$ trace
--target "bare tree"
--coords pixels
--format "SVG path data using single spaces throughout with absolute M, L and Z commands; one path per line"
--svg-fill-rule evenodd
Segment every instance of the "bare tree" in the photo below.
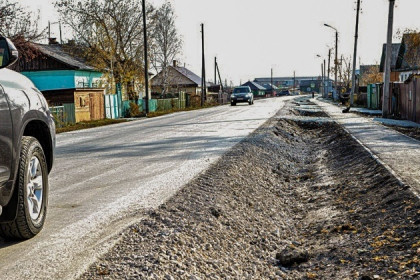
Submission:
M 85 49 L 84 53 L 88 62 L 100 70 L 105 72 L 111 70 L 116 83 L 125 83 L 132 84 L 133 79 L 142 81 L 144 72 L 143 53 L 142 8 L 140 0 L 56 0 L 55 5 L 60 14 L 62 19 L 74 32 L 77 43 L 80 47 Z M 153 6 L 148 6 L 147 14 L 153 13 Z
M 182 48 L 182 40 L 179 35 L 175 25 L 175 19 L 176 19 L 173 8 L 170 2 L 166 2 L 158 9 L 157 9 L 153 17 L 154 23 L 152 27 L 152 38 L 151 59 L 153 67 L 157 73 L 162 72 L 161 75 L 163 91 L 162 94 L 165 94 L 168 89 L 168 85 L 171 83 L 170 78 L 169 67 L 171 64 L 181 52 Z
M 383 74 L 379 72 L 379 66 L 377 65 L 369 65 L 363 67 L 364 69 L 363 73 L 360 73 L 361 77 L 360 78 L 360 85 L 365 85 L 377 83 L 381 83 L 383 80 Z M 361 68 L 362 70 L 362 65 Z
M 35 42 L 44 38 L 45 30 L 41 30 L 39 27 L 39 13 L 33 13 L 28 11 L 17 2 L 16 1 L 0 0 L 0 34 L 9 38 L 13 41 L 20 53 L 20 57 L 24 57 L 25 59 L 29 59 L 35 56 L 37 51 L 35 47 L 29 42 Z
M 347 57 L 342 56 L 344 57 L 341 58 L 340 67 L 338 67 L 338 77 L 342 84 L 346 89 L 347 90 L 351 88 L 352 68 L 352 58 L 351 56 Z M 334 69 L 332 72 L 334 73 Z

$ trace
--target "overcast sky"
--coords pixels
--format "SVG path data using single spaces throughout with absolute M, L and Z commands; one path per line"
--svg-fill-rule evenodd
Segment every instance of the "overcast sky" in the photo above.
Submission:
M 297 75 L 319 75 L 321 70 L 321 59 L 315 56 L 319 54 L 327 58 L 328 46 L 333 47 L 335 38 L 333 30 L 323 26 L 325 22 L 339 29 L 339 53 L 349 57 L 353 53 L 356 0 L 188 0 L 171 0 L 177 15 L 177 26 L 185 44 L 180 61 L 197 74 L 201 74 L 201 44 L 200 23 L 205 23 L 207 79 L 213 79 L 214 56 L 218 57 L 222 79 L 232 80 L 236 84 L 261 77 L 270 75 L 270 69 L 273 68 L 275 76 L 292 76 L 295 69 Z M 380 58 L 382 45 L 386 39 L 389 0 L 363 0 L 360 24 L 358 63 L 367 64 L 377 63 Z M 394 34 L 398 29 L 413 28 L 420 28 L 420 0 L 396 0 Z M 58 16 L 52 4 L 53 0 L 19 0 L 22 4 L 41 11 L 42 25 L 47 26 L 48 20 L 57 22 Z M 165 0 L 145 0 L 157 5 L 162 4 Z M 53 27 L 53 32 L 58 33 L 58 27 Z M 394 35 L 394 42 L 399 40 Z

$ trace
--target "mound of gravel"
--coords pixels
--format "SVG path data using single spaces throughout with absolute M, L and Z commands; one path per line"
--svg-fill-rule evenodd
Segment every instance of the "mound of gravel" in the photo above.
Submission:
M 92 266 L 80 279 L 334 279 L 414 278 L 420 276 L 420 202 L 404 187 L 398 185 L 396 180 L 361 147 L 337 125 L 323 122 L 297 122 L 286 118 L 296 114 L 295 104 L 289 103 L 278 115 L 244 141 L 237 145 L 208 170 L 185 187 L 158 209 L 150 210 L 143 219 L 123 233 L 120 242 Z

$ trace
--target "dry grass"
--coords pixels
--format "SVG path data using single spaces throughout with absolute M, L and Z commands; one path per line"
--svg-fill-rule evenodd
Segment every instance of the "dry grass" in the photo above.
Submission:
M 102 120 L 90 121 L 86 122 L 82 122 L 74 124 L 70 124 L 66 126 L 62 127 L 58 127 L 56 128 L 56 132 L 57 134 L 67 132 L 97 127 L 109 125 L 119 123 L 127 122 L 127 120 L 125 119 L 104 119 Z

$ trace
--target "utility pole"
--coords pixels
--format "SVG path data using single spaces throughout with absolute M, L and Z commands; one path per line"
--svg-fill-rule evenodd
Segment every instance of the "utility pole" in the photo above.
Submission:
M 271 68 L 271 84 L 272 94 L 274 92 L 273 77 L 273 68 Z
M 358 36 L 359 22 L 360 6 L 361 0 L 358 0 L 357 3 L 356 25 L 355 30 L 355 36 L 354 49 L 353 60 L 352 79 L 352 85 L 350 97 L 350 107 L 353 106 L 354 100 L 354 96 L 356 85 L 356 70 L 357 52 Z
M 214 83 L 216 86 L 217 82 L 217 57 L 215 57 L 214 68 Z
M 204 106 L 206 98 L 206 82 L 205 63 L 205 57 L 204 38 L 204 25 L 202 22 L 201 26 L 202 40 L 202 83 L 201 102 L 201 106 Z
M 295 92 L 296 84 L 296 77 L 295 72 L 294 70 L 293 77 L 293 89 Z
M 335 95 L 334 100 L 338 100 L 338 87 L 337 83 L 338 71 L 338 31 L 336 31 L 335 48 L 336 49 L 335 52 Z
M 216 61 L 216 67 L 219 79 L 220 85 L 222 92 L 224 92 L 224 87 L 221 79 L 220 70 L 218 66 L 218 64 Z
M 389 86 L 390 82 L 391 67 L 392 45 L 393 23 L 394 12 L 395 0 L 389 0 L 389 8 L 388 25 L 387 38 L 386 53 L 385 62 L 384 85 L 383 95 L 382 116 L 386 118 L 389 116 L 389 102 L 390 90 Z
M 145 107 L 146 117 L 149 112 L 149 86 L 148 65 L 148 51 L 147 36 L 146 15 L 146 8 L 145 1 L 147 0 L 143 0 L 142 2 L 143 22 L 144 45 L 145 73 L 145 97 L 144 99 L 145 103 Z
M 331 52 L 331 48 L 329 49 L 328 60 L 328 81 L 327 79 L 328 83 L 328 86 L 327 93 L 326 97 L 328 98 L 328 91 L 330 87 L 330 66 Z
M 324 81 L 324 63 L 321 63 L 321 82 L 320 91 L 319 93 L 321 94 L 323 89 Z
M 324 69 L 323 68 L 324 82 L 324 90 L 323 97 L 326 97 L 327 93 L 327 88 L 325 80 L 326 82 L 326 61 L 324 58 L 324 65 L 323 63 Z
M 328 24 L 324 24 L 324 26 L 331 28 L 334 30 L 335 30 L 335 90 L 334 90 L 335 92 L 333 96 L 334 101 L 335 100 L 338 100 L 338 87 L 337 83 L 338 71 L 338 30 L 334 27 Z

